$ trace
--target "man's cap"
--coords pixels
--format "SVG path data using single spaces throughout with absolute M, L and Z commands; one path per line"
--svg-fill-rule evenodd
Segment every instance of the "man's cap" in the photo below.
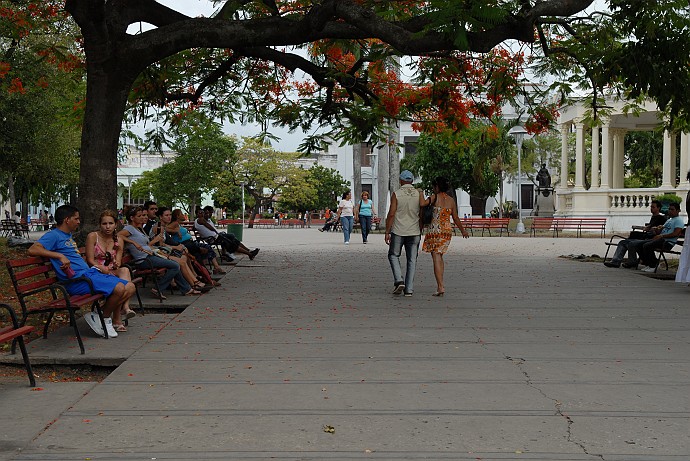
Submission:
M 412 173 L 408 170 L 403 170 L 405 171 L 402 171 L 399 177 L 401 181 L 412 182 L 414 179 L 414 177 Z

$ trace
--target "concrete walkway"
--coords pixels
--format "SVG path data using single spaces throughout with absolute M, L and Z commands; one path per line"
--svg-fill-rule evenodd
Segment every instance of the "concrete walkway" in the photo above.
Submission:
M 602 238 L 563 239 L 518 237 L 454 239 L 446 259 L 446 297 L 436 299 L 430 256 L 420 254 L 414 298 L 391 296 L 392 282 L 382 235 L 373 235 L 365 246 L 357 234 L 347 247 L 339 234 L 320 233 L 315 229 L 245 230 L 244 242 L 262 249 L 255 261 L 242 260 L 223 280 L 223 286 L 197 299 L 183 313 L 148 323 L 148 316 L 134 319 L 129 332 L 114 340 L 89 339 L 87 354 L 96 356 L 105 343 L 132 349 L 125 360 L 104 382 L 94 385 L 74 384 L 78 396 L 63 396 L 56 387 L 37 392 L 21 384 L 0 387 L 0 404 L 20 427 L 42 427 L 5 442 L 0 459 L 37 460 L 423 459 L 482 460 L 690 460 L 690 342 L 689 287 L 623 270 L 558 257 L 565 254 L 604 254 Z

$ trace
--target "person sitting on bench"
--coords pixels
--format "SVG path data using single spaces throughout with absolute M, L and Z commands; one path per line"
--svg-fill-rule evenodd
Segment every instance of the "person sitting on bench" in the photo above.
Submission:
M 619 241 L 611 261 L 604 262 L 605 266 L 617 268 L 621 266 L 622 261 L 629 249 L 629 246 L 636 245 L 641 241 L 643 242 L 654 237 L 663 226 L 668 217 L 660 213 L 662 203 L 657 200 L 653 200 L 650 206 L 650 210 L 652 214 L 649 223 L 640 229 L 633 230 L 627 238 Z M 630 268 L 637 267 L 638 261 L 634 258 L 629 258 L 629 262 L 623 263 L 623 267 Z
M 218 243 L 227 254 L 238 253 L 248 255 L 250 260 L 253 260 L 259 252 L 259 248 L 251 250 L 233 235 L 218 231 L 210 220 L 213 210 L 213 206 L 207 206 L 202 209 L 198 208 L 196 212 L 197 218 L 194 223 L 195 230 L 198 232 L 200 238 L 208 243 Z M 235 259 L 230 256 L 230 260 Z
M 672 203 L 669 204 L 668 213 L 669 219 L 664 223 L 663 227 L 652 239 L 646 240 L 635 240 L 628 244 L 629 262 L 625 267 L 636 268 L 638 260 L 638 255 L 641 255 L 642 265 L 639 269 L 644 272 L 655 272 L 658 264 L 658 259 L 655 254 L 656 249 L 670 250 L 675 244 L 678 238 L 682 234 L 684 226 L 684 220 L 679 216 L 680 210 L 680 204 Z
M 68 205 L 62 205 L 56 209 L 55 218 L 57 227 L 47 232 L 27 250 L 30 256 L 36 256 L 50 259 L 52 265 L 59 279 L 65 280 L 77 277 L 84 277 L 90 280 L 95 291 L 102 294 L 107 298 L 102 310 L 108 337 L 113 338 L 118 336 L 113 326 L 113 317 L 119 324 L 121 311 L 130 299 L 136 292 L 136 287 L 132 282 L 120 278 L 114 275 L 102 273 L 97 266 L 90 267 L 80 254 L 77 245 L 72 237 L 72 233 L 76 231 L 80 224 L 79 210 L 75 207 Z M 65 287 L 70 295 L 90 294 L 90 286 L 85 280 L 72 283 L 66 283 Z M 97 312 L 89 312 L 84 317 L 88 325 L 100 336 L 105 336 Z

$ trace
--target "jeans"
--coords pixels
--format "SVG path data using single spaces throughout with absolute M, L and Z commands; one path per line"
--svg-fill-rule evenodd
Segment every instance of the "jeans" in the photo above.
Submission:
M 170 282 L 174 279 L 182 293 L 185 294 L 191 290 L 191 287 L 182 275 L 180 267 L 178 263 L 168 259 L 153 255 L 149 255 L 145 259 L 150 262 L 153 268 L 165 268 L 166 270 L 164 274 L 158 281 L 159 288 L 161 292 L 169 288 Z M 144 264 L 144 269 L 148 264 Z
M 361 229 L 363 242 L 367 242 L 368 236 L 370 232 L 372 220 L 372 216 L 368 216 L 362 215 L 360 213 L 359 218 Z
M 350 241 L 350 235 L 352 232 L 354 217 L 352 216 L 341 216 L 340 218 L 343 231 L 344 239 L 345 243 Z
M 397 284 L 401 282 L 405 283 L 405 293 L 412 293 L 414 290 L 414 279 L 416 268 L 416 264 L 421 235 L 405 236 L 401 236 L 391 233 L 388 255 L 389 262 L 393 273 L 394 281 Z M 404 245 L 407 261 L 405 278 L 403 280 L 400 262 L 400 257 Z
M 625 256 L 626 252 L 629 252 L 628 259 L 630 264 L 638 264 L 637 249 L 637 245 L 641 245 L 647 240 L 629 239 L 624 239 L 618 242 L 616 249 L 611 262 L 615 264 L 620 264 Z
M 649 267 L 656 267 L 659 261 L 654 251 L 655 248 L 662 248 L 666 250 L 670 250 L 674 244 L 666 242 L 664 238 L 659 239 L 646 241 L 641 245 L 642 253 L 641 252 L 643 264 Z

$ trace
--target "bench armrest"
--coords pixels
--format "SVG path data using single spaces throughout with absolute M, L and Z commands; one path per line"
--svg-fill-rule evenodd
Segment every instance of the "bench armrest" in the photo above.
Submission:
M 0 309 L 5 309 L 8 313 L 11 319 L 12 324 L 14 329 L 18 329 L 20 327 L 18 321 L 16 314 L 13 308 L 10 306 L 6 304 L 0 304 Z

